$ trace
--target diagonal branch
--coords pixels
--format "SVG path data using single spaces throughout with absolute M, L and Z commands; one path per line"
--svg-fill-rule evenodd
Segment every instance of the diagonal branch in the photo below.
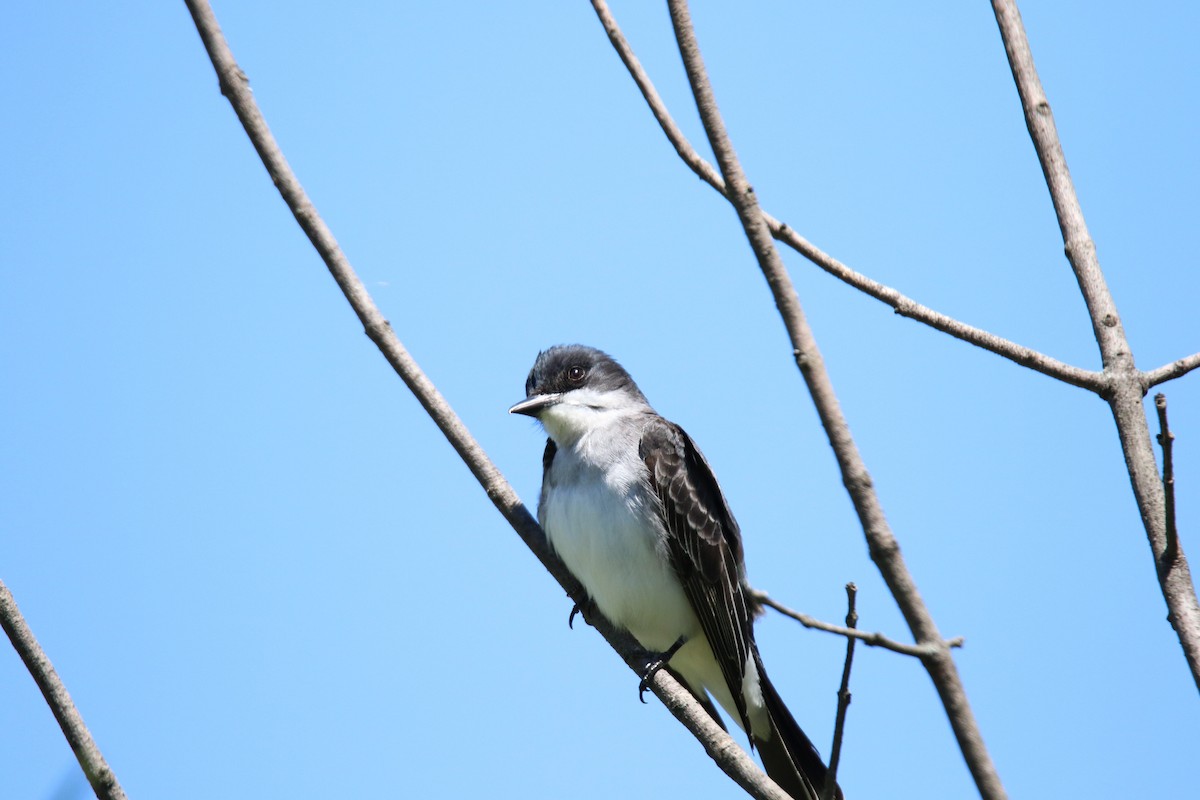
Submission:
M 950 317 L 921 304 L 897 291 L 854 270 L 814 245 L 785 223 L 760 210 L 772 236 L 785 243 L 827 273 L 893 308 L 897 314 L 910 318 L 1058 380 L 1096 392 L 1103 390 L 1104 382 L 1100 373 L 1079 368 Z M 633 51 L 604 0 L 590 0 L 614 48 L 637 85 L 656 120 L 682 160 L 703 180 L 728 199 L 725 181 L 715 168 L 702 158 L 677 125 Z
M 1143 383 L 1143 390 L 1147 391 L 1157 385 L 1180 377 L 1195 369 L 1200 368 L 1200 353 L 1196 353 L 1148 372 L 1143 373 L 1142 377 Z
M 1103 363 L 1109 390 L 1102 394 L 1111 407 L 1139 511 L 1148 538 L 1160 586 L 1169 611 L 1168 619 L 1175 629 L 1196 685 L 1200 689 L 1200 604 L 1180 541 L 1168 542 L 1164 496 L 1142 401 L 1149 376 L 1138 372 L 1115 305 L 1100 268 L 1094 243 L 1090 237 L 1065 159 L 1049 103 L 1038 76 L 1020 14 L 1013 0 L 993 0 L 993 7 L 1030 134 L 1044 174 L 1059 223 L 1066 254 L 1085 301 Z M 1174 377 L 1195 366 L 1185 359 L 1172 365 L 1178 374 L 1158 370 L 1154 372 Z
M 869 546 L 870 553 L 897 602 L 917 642 L 937 648 L 935 654 L 922 660 L 939 694 L 963 754 L 981 795 L 989 800 L 1007 797 L 988 753 L 951 654 L 915 584 L 884 515 L 870 477 L 850 433 L 814 337 L 753 192 L 743 172 L 725 128 L 706 73 L 685 0 L 667 0 L 679 48 L 705 130 L 726 184 L 726 195 L 732 203 L 770 288 L 789 335 L 796 361 L 828 437 Z
M 268 172 L 303 231 L 308 236 L 364 326 L 365 331 L 451 443 L 506 520 L 575 602 L 582 606 L 586 598 L 580 585 L 552 552 L 541 529 L 505 478 L 470 434 L 465 425 L 401 343 L 363 285 L 285 159 L 256 104 L 247 79 L 237 64 L 207 0 L 185 0 L 219 79 L 221 91 L 230 102 Z M 758 768 L 750 757 L 666 670 L 658 671 L 650 682 L 650 688 L 697 739 L 721 769 L 751 795 L 762 800 L 789 800 L 788 796 Z M 632 670 L 640 674 L 646 666 L 646 654 L 629 634 L 614 628 L 602 615 L 594 615 L 590 621 Z
M 55 669 L 21 614 L 13 596 L 5 584 L 0 581 L 0 624 L 42 693 L 74 753 L 98 800 L 125 800 L 126 796 L 115 774 L 108 765 Z
M 939 645 L 911 645 L 896 641 L 878 632 L 866 632 L 853 627 L 846 627 L 824 622 L 810 615 L 796 611 L 771 598 L 765 591 L 752 591 L 753 599 L 798 622 L 807 628 L 823 631 L 858 640 L 869 646 L 882 648 L 900 654 L 920 658 L 936 655 L 939 649 Z M 965 641 L 961 636 L 945 641 L 945 647 L 954 648 L 962 647 Z

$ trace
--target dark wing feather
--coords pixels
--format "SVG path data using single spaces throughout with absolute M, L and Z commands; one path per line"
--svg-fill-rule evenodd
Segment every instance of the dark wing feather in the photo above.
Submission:
M 645 426 L 638 453 L 648 468 L 650 484 L 661 504 L 671 562 L 695 611 L 733 695 L 746 730 L 751 730 L 741 691 L 743 672 L 753 645 L 752 609 L 743 590 L 741 534 L 714 476 L 704 457 L 681 427 L 657 417 Z
M 538 520 L 540 525 L 545 526 L 545 521 L 543 517 L 544 505 L 544 500 L 550 488 L 550 472 L 553 461 L 557 451 L 557 447 L 552 439 L 547 438 L 545 447 L 542 458 L 543 470 L 541 493 L 538 508 Z
M 679 427 L 658 417 L 646 424 L 638 451 L 649 471 L 649 481 L 662 506 L 669 557 L 720 666 L 752 744 L 757 746 L 768 774 L 792 797 L 816 800 L 818 788 L 824 784 L 826 768 L 814 746 L 795 721 L 765 673 L 753 639 L 752 617 L 759 607 L 749 599 L 743 582 L 743 556 L 739 529 L 707 462 L 685 432 Z M 743 671 L 748 664 L 757 671 L 771 728 L 769 735 L 752 734 L 742 693 Z M 841 800 L 840 787 L 834 793 Z

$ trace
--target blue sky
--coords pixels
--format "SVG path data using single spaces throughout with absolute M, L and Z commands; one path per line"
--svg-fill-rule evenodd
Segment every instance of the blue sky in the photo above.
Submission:
M 570 603 L 521 544 L 369 341 L 271 185 L 224 98 L 182 3 L 17 4 L 0 34 L 3 170 L 0 193 L 0 577 L 9 585 L 131 797 L 739 796 L 657 702 L 637 703 L 636 680 L 592 630 L 566 628 Z M 539 348 L 580 340 L 619 357 L 662 413 L 684 425 L 706 452 L 743 527 L 750 581 L 792 606 L 835 622 L 845 616 L 843 584 L 858 582 L 861 626 L 905 638 L 904 626 L 870 559 L 769 295 L 731 210 L 680 163 L 654 123 L 587 4 L 218 3 L 214 9 L 291 164 L 396 331 L 527 502 L 537 502 L 542 435 L 530 421 L 506 415 Z M 1200 723 L 1195 690 L 1169 625 L 1106 405 L 1092 397 L 900 318 L 784 251 L 845 410 L 914 576 L 945 635 L 967 637 L 957 660 L 989 749 L 1012 797 L 1180 796 L 1193 787 Z M 697 2 L 692 16 L 731 135 L 764 207 L 841 260 L 934 308 L 1085 368 L 1099 361 L 987 4 L 905 5 Z M 1085 212 L 1139 365 L 1149 369 L 1200 349 L 1195 260 L 1200 12 L 1190 3 L 1026 2 L 1021 9 Z M 841 776 L 848 798 L 969 797 L 973 789 L 927 675 L 910 658 L 859 649 Z M 41 799 L 85 796 L 70 750 L 15 654 L 0 648 L 0 797 Z M 771 676 L 805 728 L 827 752 L 844 649 L 842 640 L 767 616 L 757 633 Z M 686 133 L 703 144 L 663 4 L 614 2 L 613 11 Z M 1176 435 L 1180 530 L 1194 560 L 1200 477 L 1200 375 L 1166 385 Z

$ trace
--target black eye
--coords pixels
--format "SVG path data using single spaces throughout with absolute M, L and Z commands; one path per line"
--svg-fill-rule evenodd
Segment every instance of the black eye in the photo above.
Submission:
M 586 376 L 586 371 L 584 367 L 577 365 L 572 365 L 567 370 L 567 379 L 572 383 L 577 384 L 582 382 Z

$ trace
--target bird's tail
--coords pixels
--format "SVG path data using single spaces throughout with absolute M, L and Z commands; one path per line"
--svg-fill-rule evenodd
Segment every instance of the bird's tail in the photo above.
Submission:
M 780 787 L 797 800 L 819 800 L 826 779 L 827 767 L 813 744 L 799 726 L 767 676 L 756 652 L 755 659 L 765 706 L 770 719 L 771 738 L 751 737 L 759 752 L 766 772 Z M 835 785 L 833 797 L 837 800 L 844 798 L 840 788 Z

